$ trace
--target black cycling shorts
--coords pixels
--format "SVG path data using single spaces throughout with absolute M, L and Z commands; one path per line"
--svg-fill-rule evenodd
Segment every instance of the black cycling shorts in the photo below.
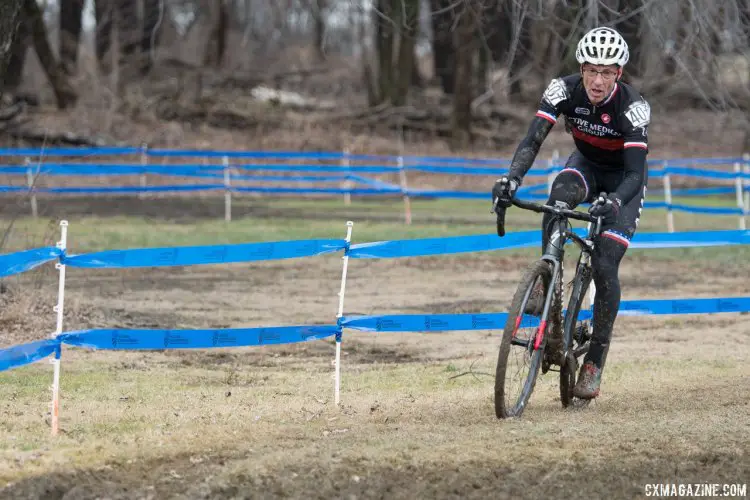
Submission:
M 567 172 L 576 174 L 585 189 L 586 194 L 583 202 L 591 202 L 602 192 L 607 193 L 614 192 L 622 181 L 624 174 L 623 170 L 614 170 L 610 167 L 603 167 L 585 158 L 579 151 L 575 150 L 568 159 L 563 170 L 558 175 Z M 605 225 L 602 229 L 602 236 L 613 240 L 627 247 L 636 231 L 640 220 L 645 200 L 648 171 L 647 165 L 644 170 L 644 178 L 641 192 L 621 208 L 617 222 L 613 224 Z

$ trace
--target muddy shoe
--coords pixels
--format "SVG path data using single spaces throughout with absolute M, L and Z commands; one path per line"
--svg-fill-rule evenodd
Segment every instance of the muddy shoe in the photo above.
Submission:
M 600 391 L 601 369 L 595 366 L 594 363 L 589 361 L 584 364 L 581 368 L 577 382 L 573 390 L 573 395 L 578 398 L 583 399 L 593 399 L 597 397 Z
M 530 297 L 529 298 L 524 309 L 524 313 L 535 316 L 541 316 L 543 311 L 545 298 L 541 295 L 535 295 Z

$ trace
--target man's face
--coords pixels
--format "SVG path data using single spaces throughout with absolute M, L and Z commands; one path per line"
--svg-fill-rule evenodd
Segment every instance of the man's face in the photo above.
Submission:
M 616 82 L 620 77 L 623 70 L 616 65 L 594 65 L 586 63 L 581 68 L 583 79 L 583 83 L 588 97 L 592 104 L 596 105 L 602 102 L 612 91 Z

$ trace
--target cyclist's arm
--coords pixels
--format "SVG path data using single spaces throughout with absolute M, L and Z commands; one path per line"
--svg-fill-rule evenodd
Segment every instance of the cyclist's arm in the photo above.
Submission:
M 616 195 L 623 205 L 626 204 L 639 194 L 642 188 L 646 170 L 646 159 L 648 152 L 648 146 L 647 129 L 650 122 L 650 109 L 646 101 L 637 101 L 629 106 L 625 113 L 625 121 L 626 127 L 624 133 L 624 150 L 623 154 L 625 173 L 622 181 L 616 190 Z
M 542 118 L 537 115 L 532 121 L 526 135 L 517 148 L 511 163 L 510 170 L 510 177 L 516 179 L 520 184 L 522 179 L 530 169 L 540 149 L 543 142 L 554 125 L 554 121 L 550 121 L 548 118 Z
M 530 169 L 540 149 L 543 142 L 556 122 L 558 117 L 567 105 L 570 94 L 564 79 L 554 79 L 549 84 L 542 97 L 539 107 L 526 135 L 519 145 L 512 160 L 510 170 L 510 177 L 516 179 L 520 184 L 522 179 Z

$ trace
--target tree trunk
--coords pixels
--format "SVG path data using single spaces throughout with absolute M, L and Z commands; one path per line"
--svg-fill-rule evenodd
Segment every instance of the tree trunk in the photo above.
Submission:
M 106 75 L 110 73 L 112 69 L 111 59 L 112 55 L 110 52 L 112 41 L 114 6 L 113 0 L 94 0 L 95 4 L 96 29 L 95 34 L 95 43 L 97 59 L 101 73 Z
M 138 34 L 139 20 L 138 15 L 137 2 L 133 0 L 116 0 L 118 40 L 120 46 L 121 62 L 129 63 L 137 50 L 139 37 Z
M 398 2 L 398 0 L 378 0 L 378 10 L 380 14 L 376 13 L 377 27 L 378 71 L 378 89 L 377 104 L 387 100 L 392 95 L 393 79 L 393 56 L 395 37 L 392 2 Z
M 59 16 L 60 36 L 60 45 L 59 49 L 61 69 L 68 75 L 72 75 L 76 72 L 83 8 L 84 4 L 84 0 L 60 0 L 60 12 Z
M 454 106 L 452 120 L 452 136 L 451 145 L 453 149 L 462 149 L 468 147 L 471 141 L 471 123 L 472 119 L 471 104 L 473 99 L 472 70 L 474 57 L 477 47 L 477 41 L 476 32 L 478 24 L 474 16 L 473 6 L 467 2 L 464 6 L 459 18 L 454 34 L 456 60 L 455 71 L 454 96 Z
M 326 29 L 324 12 L 326 8 L 327 0 L 312 0 L 311 8 L 314 24 L 314 33 L 315 55 L 319 63 L 326 60 L 324 45 L 325 29 Z
M 363 71 L 362 75 L 367 93 L 368 105 L 373 108 L 380 102 L 379 91 L 377 84 L 377 73 L 374 67 L 377 64 L 376 57 L 368 48 L 370 44 L 368 40 L 374 40 L 372 34 L 368 31 L 368 26 L 377 26 L 378 19 L 377 13 L 373 12 L 371 20 L 365 19 L 355 21 L 357 29 L 357 36 L 360 49 Z M 375 44 L 374 52 L 377 54 L 377 45 Z
M 206 45 L 206 49 L 204 56 L 203 65 L 208 66 L 221 67 L 226 49 L 228 29 L 228 10 L 225 1 L 220 1 L 216 4 L 212 4 L 210 17 L 212 25 Z
M 426 86 L 425 78 L 422 74 L 419 67 L 419 62 L 416 51 L 416 47 L 414 47 L 413 53 L 413 61 L 411 75 L 411 86 L 422 88 Z
M 520 73 L 531 54 L 531 39 L 526 4 L 519 5 L 514 0 L 511 5 L 506 6 L 512 14 L 512 19 L 521 21 L 513 24 L 513 40 L 511 40 L 511 49 L 509 54 L 508 69 L 508 78 L 510 82 L 509 91 L 510 96 L 516 98 L 520 97 L 522 93 L 522 87 Z
M 36 53 L 52 87 L 56 97 L 58 109 L 63 109 L 74 105 L 77 100 L 77 96 L 60 67 L 51 48 L 47 35 L 42 12 L 36 0 L 24 0 L 24 13 L 32 34 Z
M 392 88 L 391 101 L 395 106 L 400 106 L 406 103 L 415 63 L 415 45 L 418 32 L 419 14 L 419 0 L 399 0 L 403 2 L 399 15 L 394 19 L 400 27 L 399 41 L 398 60 L 395 65 L 394 80 Z
M 10 1 L 0 1 L 0 82 L 6 82 L 8 79 L 8 63 L 12 54 L 13 43 L 20 20 L 20 16 L 22 0 Z
M 692 9 L 689 2 L 684 2 L 681 7 L 679 17 L 677 21 L 678 28 L 676 38 L 673 42 L 672 46 L 667 49 L 667 57 L 664 65 L 666 74 L 673 77 L 677 71 L 677 62 L 678 54 L 683 48 L 688 34 L 692 19 Z
M 626 78 L 639 77 L 642 73 L 641 48 L 641 40 L 640 31 L 641 27 L 642 11 L 640 11 L 614 27 L 619 30 L 629 47 L 630 58 L 625 70 Z M 637 10 L 642 4 L 641 0 L 622 0 L 622 3 L 619 14 L 624 17 Z
M 141 69 L 143 74 L 149 72 L 154 62 L 153 53 L 159 40 L 158 36 L 161 26 L 165 21 L 165 13 L 161 11 L 160 0 L 144 0 L 144 8 L 143 29 L 141 43 L 141 50 L 143 58 L 143 62 Z
M 455 16 L 452 4 L 454 4 L 453 0 L 431 0 L 432 14 L 433 42 L 432 46 L 435 76 L 439 79 L 443 92 L 448 95 L 454 94 L 455 74 L 455 52 L 452 35 L 452 24 Z
M 29 36 L 28 23 L 24 21 L 23 10 L 18 17 L 19 21 L 17 31 L 13 38 L 9 56 L 7 59 L 7 65 L 3 82 L 3 90 L 13 92 L 17 92 L 22 80 L 29 43 Z
M 512 35 L 512 27 L 510 18 L 507 11 L 502 2 L 499 2 L 490 4 L 482 18 L 483 30 L 487 46 L 490 52 L 491 59 L 496 62 L 504 61 L 507 56 Z

